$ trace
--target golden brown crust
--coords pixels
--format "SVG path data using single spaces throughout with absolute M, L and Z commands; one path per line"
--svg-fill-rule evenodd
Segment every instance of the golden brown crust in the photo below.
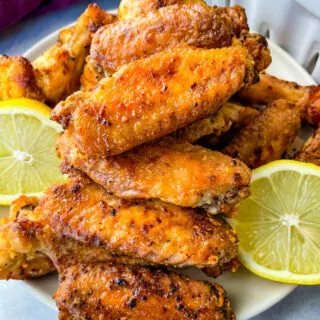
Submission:
M 254 76 L 253 63 L 246 50 L 241 45 L 228 48 L 207 50 L 186 47 L 168 50 L 139 61 L 131 63 L 125 66 L 111 78 L 102 80 L 97 88 L 90 93 L 78 92 L 72 95 L 53 110 L 51 118 L 63 125 L 67 133 L 73 135 L 76 145 L 83 154 L 92 155 L 117 155 L 136 146 L 171 133 L 217 111 L 221 105 L 247 81 L 251 82 Z
M 121 0 L 118 10 L 119 15 L 119 19 L 126 19 L 134 17 L 140 17 L 144 15 L 147 15 L 150 11 L 157 10 L 161 8 L 177 4 L 183 5 L 184 4 L 194 4 L 199 3 L 206 6 L 205 2 L 201 0 L 141 0 L 137 1 L 127 0 Z
M 55 269 L 50 259 L 43 253 L 39 249 L 38 242 L 31 238 L 13 227 L 15 219 L 20 219 L 30 215 L 38 203 L 38 198 L 22 196 L 15 201 L 14 201 L 10 212 L 10 216 L 6 218 L 0 219 L 0 279 L 19 279 L 36 278 L 51 272 Z
M 251 172 L 244 164 L 220 153 L 186 143 L 178 143 L 169 138 L 157 143 L 143 145 L 123 154 L 112 157 L 90 157 L 80 153 L 74 146 L 73 140 L 64 135 L 58 141 L 58 152 L 60 157 L 76 168 L 86 173 L 89 177 L 109 191 L 119 197 L 128 199 L 139 198 L 158 198 L 166 202 L 186 207 L 201 207 L 213 214 L 223 213 L 230 215 L 236 213 L 234 209 L 240 200 L 248 196 Z
M 304 162 L 309 162 L 319 166 L 320 164 L 320 129 L 318 128 L 311 137 L 307 140 L 303 146 L 301 151 L 295 156 L 295 160 L 301 161 Z
M 85 91 L 90 91 L 96 88 L 97 87 L 100 80 L 108 76 L 105 72 L 104 68 L 95 62 L 91 57 L 92 56 L 88 56 L 86 60 L 86 64 L 85 64 L 83 72 L 80 79 L 81 85 L 81 89 Z
M 81 245 L 102 248 L 113 255 L 142 260 L 146 263 L 168 265 L 180 267 L 194 265 L 199 267 L 214 266 L 226 263 L 237 255 L 237 238 L 229 225 L 220 218 L 208 218 L 203 211 L 175 206 L 155 200 L 123 200 L 110 195 L 99 186 L 84 178 L 74 178 L 64 184 L 51 187 L 45 194 L 34 213 L 41 218 L 35 222 L 43 228 L 43 234 L 39 233 L 40 241 L 44 244 L 52 242 L 54 246 L 57 239 L 76 241 Z
M 169 48 L 184 45 L 190 45 L 205 48 L 218 48 L 232 45 L 232 39 L 233 33 L 231 23 L 227 19 L 216 13 L 214 9 L 198 4 L 190 4 L 188 5 L 175 5 L 166 7 L 150 12 L 145 16 L 121 20 L 111 25 L 106 26 L 97 31 L 93 39 L 90 53 L 93 59 L 104 67 L 108 72 L 112 73 L 118 70 L 122 66 L 130 62 L 162 51 Z
M 227 108 L 223 107 L 228 104 L 226 104 L 222 107 L 216 115 L 219 116 L 220 113 L 225 124 L 222 128 L 223 129 L 220 134 L 216 134 L 214 130 L 212 134 L 203 137 L 197 141 L 197 144 L 213 150 L 219 150 L 221 146 L 222 146 L 228 143 L 234 135 L 238 133 L 239 128 L 245 126 L 251 122 L 255 117 L 260 114 L 259 110 L 254 108 L 242 106 L 238 104 L 234 103 L 230 104 L 231 108 Z
M 245 9 L 238 5 L 236 5 L 232 7 L 215 7 L 216 12 L 221 16 L 229 20 L 232 26 L 233 32 L 236 37 L 239 37 L 242 31 L 245 30 L 249 31 L 249 27 L 247 22 L 247 18 L 246 14 Z
M 0 100 L 4 100 L 24 97 L 41 101 L 45 101 L 45 98 L 39 87 L 37 86 L 34 72 L 31 63 L 25 58 L 20 56 L 16 56 L 10 57 L 4 55 L 0 55 Z
M 60 320 L 75 319 L 110 320 L 125 319 L 136 320 L 145 319 L 160 320 L 171 319 L 236 320 L 224 291 L 220 286 L 193 280 L 164 270 L 133 266 L 128 267 L 123 265 L 111 264 L 91 265 L 78 264 L 60 270 L 60 280 L 58 289 L 54 296 L 58 307 Z
M 244 89 L 237 94 L 238 99 L 246 103 L 255 104 L 267 104 L 278 99 L 286 99 L 290 103 L 299 105 L 303 113 L 302 116 L 302 120 L 313 125 L 317 125 L 320 120 L 320 86 L 303 86 L 296 84 L 298 83 L 283 80 L 265 73 L 260 73 L 260 81 Z
M 237 157 L 251 168 L 255 168 L 272 161 L 280 159 L 283 155 L 296 136 L 301 126 L 300 115 L 300 108 L 285 100 L 280 99 L 273 102 L 259 115 L 255 118 L 248 125 L 241 128 L 239 132 L 222 151 L 222 152 L 234 157 Z
M 270 51 L 268 48 L 268 43 L 266 39 L 262 35 L 255 33 L 249 33 L 249 32 L 245 30 L 241 32 L 240 42 L 246 47 L 253 59 L 255 63 L 255 69 L 259 72 L 263 71 L 264 70 L 270 65 L 272 60 L 271 56 Z
M 78 19 L 75 25 L 60 32 L 59 41 L 57 44 L 46 51 L 33 62 L 37 81 L 37 85 L 41 88 L 50 104 L 54 105 L 75 91 L 80 88 L 80 76 L 83 70 L 85 59 L 89 52 L 92 36 L 98 29 L 101 26 L 111 23 L 115 21 L 115 17 L 99 8 L 96 4 L 90 4 L 84 13 Z

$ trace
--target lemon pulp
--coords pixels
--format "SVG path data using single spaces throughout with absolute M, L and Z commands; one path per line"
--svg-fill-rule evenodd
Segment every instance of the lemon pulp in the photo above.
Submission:
M 287 160 L 279 160 L 254 170 L 251 185 L 251 196 L 240 203 L 238 218 L 229 220 L 236 230 L 240 241 L 240 260 L 248 269 L 262 277 L 278 281 L 302 284 L 320 284 L 320 167 L 310 164 Z
M 61 129 L 59 125 L 48 118 L 50 114 L 50 108 L 43 104 L 37 101 L 23 98 L 4 101 L 0 103 L 0 204 L 8 205 L 21 194 L 40 196 L 43 191 L 51 184 L 63 180 L 63 176 L 59 170 L 59 160 L 56 155 L 55 148 L 56 139 Z

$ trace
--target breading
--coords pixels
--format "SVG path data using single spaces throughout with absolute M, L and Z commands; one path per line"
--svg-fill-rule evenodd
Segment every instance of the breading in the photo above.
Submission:
M 238 158 L 252 168 L 258 167 L 271 161 L 281 159 L 284 153 L 295 138 L 301 126 L 300 116 L 301 114 L 299 106 L 293 104 L 284 99 L 279 99 L 270 104 L 264 111 L 252 120 L 249 124 L 241 128 L 237 135 L 223 148 L 222 152 L 231 156 Z
M 39 241 L 44 244 L 45 250 L 49 253 L 57 245 L 58 253 L 53 252 L 50 256 L 59 254 L 62 247 L 56 244 L 57 241 L 70 240 L 84 246 L 102 248 L 111 255 L 143 260 L 145 264 L 159 264 L 180 267 L 189 266 L 206 267 L 222 265 L 228 262 L 237 255 L 237 238 L 229 225 L 220 218 L 208 218 L 204 211 L 188 208 L 184 208 L 164 203 L 159 200 L 124 200 L 109 194 L 102 188 L 84 177 L 75 177 L 64 184 L 53 186 L 45 193 L 34 213 L 37 219 L 29 218 L 30 221 L 34 221 L 44 231 L 39 233 Z M 97 255 L 96 260 L 101 261 Z M 73 255 L 77 255 L 76 249 Z
M 10 57 L 4 55 L 0 55 L 0 100 L 6 100 L 16 98 L 26 98 L 35 99 L 41 101 L 45 101 L 45 97 L 40 89 L 37 85 L 35 76 L 33 68 L 30 62 L 25 58 L 20 56 L 16 56 Z
M 13 202 L 10 213 L 10 217 L 0 219 L 0 279 L 22 279 L 33 278 L 41 276 L 51 272 L 55 269 L 50 259 L 43 253 L 39 249 L 39 244 L 35 238 L 24 233 L 15 228 L 12 228 L 15 219 L 26 217 L 31 213 L 38 204 L 38 199 L 36 198 L 23 196 Z
M 42 90 L 49 104 L 54 105 L 65 98 L 70 94 L 79 89 L 80 85 L 80 77 L 84 67 L 85 59 L 89 52 L 92 36 L 101 26 L 114 22 L 116 17 L 99 8 L 96 4 L 90 4 L 84 13 L 78 19 L 75 25 L 60 32 L 58 43 L 46 51 L 33 62 L 34 69 L 38 87 Z
M 223 213 L 227 215 L 235 215 L 237 206 L 240 200 L 248 196 L 251 173 L 249 169 L 240 161 L 231 158 L 220 153 L 186 143 L 180 143 L 168 138 L 160 142 L 140 146 L 130 151 L 114 157 L 91 157 L 81 153 L 75 148 L 72 140 L 63 135 L 58 142 L 58 153 L 61 158 L 74 167 L 84 172 L 93 180 L 104 187 L 107 191 L 125 199 L 144 198 L 160 199 L 166 202 L 186 207 L 199 207 L 205 209 L 212 214 Z
M 99 64 L 100 64 L 110 73 L 117 71 L 120 67 L 132 61 L 158 53 L 166 49 L 184 45 L 189 45 L 204 48 L 219 48 L 229 46 L 232 44 L 233 31 L 230 19 L 226 19 L 212 8 L 198 4 L 192 4 L 188 5 L 173 5 L 149 12 L 146 16 L 136 17 L 119 21 L 111 25 L 103 27 L 95 34 L 90 51 L 90 55 Z
M 80 152 L 89 156 L 94 155 L 109 156 L 119 154 L 143 143 L 162 137 L 205 117 L 216 112 L 232 95 L 247 83 L 251 83 L 254 79 L 253 62 L 246 50 L 241 45 L 227 48 L 207 50 L 187 47 L 167 50 L 140 61 L 133 62 L 123 67 L 109 79 L 103 79 L 95 90 L 91 92 L 78 92 L 72 95 L 65 101 L 60 103 L 52 112 L 51 119 L 61 123 L 67 134 L 72 135 L 73 141 Z
M 290 103 L 299 105 L 302 111 L 302 120 L 313 125 L 317 125 L 320 120 L 320 86 L 311 85 L 309 86 L 302 86 L 296 83 L 283 80 L 265 73 L 260 73 L 260 81 L 242 90 L 237 94 L 237 98 L 244 103 L 255 104 L 267 104 L 278 99 L 286 99 Z
M 320 129 L 318 128 L 311 137 L 307 140 L 303 146 L 301 151 L 295 156 L 295 160 L 301 161 L 304 162 L 309 162 L 314 164 L 320 166 Z
M 78 264 L 71 266 L 61 266 L 59 286 L 54 296 L 59 310 L 59 320 L 75 319 L 110 320 L 125 319 L 138 320 L 142 319 L 149 320 L 181 319 L 226 320 L 235 320 L 229 301 L 223 288 L 218 285 L 198 281 L 164 270 L 135 266 L 128 266 L 112 263 L 106 264 Z

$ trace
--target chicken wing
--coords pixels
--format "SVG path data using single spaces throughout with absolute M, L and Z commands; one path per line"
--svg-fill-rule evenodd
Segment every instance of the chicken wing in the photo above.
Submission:
M 10 217 L 4 218 L 0 220 L 0 279 L 25 279 L 38 277 L 53 271 L 55 269 L 50 259 L 43 253 L 39 250 L 40 248 L 39 244 L 35 238 L 16 229 L 12 229 L 12 224 L 16 219 L 28 216 L 38 204 L 38 199 L 23 196 L 14 202 L 11 208 Z M 20 236 L 16 236 L 18 232 Z
M 252 60 L 243 46 L 234 46 L 229 48 L 206 50 L 186 47 L 167 50 L 137 62 L 133 62 L 125 66 L 111 78 L 102 80 L 97 88 L 91 92 L 78 92 L 70 96 L 66 101 L 62 102 L 53 110 L 51 118 L 61 124 L 64 128 L 66 133 L 73 136 L 73 141 L 82 154 L 108 156 L 119 154 L 143 143 L 162 137 L 190 124 L 217 111 L 222 104 L 228 100 L 230 96 L 241 88 L 245 84 L 253 81 L 255 74 Z
M 291 103 L 286 100 L 280 99 L 273 102 L 259 115 L 252 120 L 249 124 L 241 128 L 239 132 L 231 141 L 228 145 L 223 148 L 222 152 L 231 156 L 238 158 L 252 168 L 255 168 L 274 160 L 280 159 L 289 146 L 293 141 L 296 136 L 301 125 L 300 116 L 301 112 L 300 107 Z
M 156 0 L 121 0 L 118 10 L 119 18 L 122 20 L 135 17 L 137 18 L 147 14 L 151 11 L 159 9 L 165 7 L 178 4 L 180 5 L 187 4 L 195 4 L 199 3 L 206 6 L 206 3 L 202 0 L 162 0 L 160 1 Z
M 310 124 L 318 124 L 320 120 L 320 86 L 310 85 L 312 86 L 301 86 L 294 82 L 285 81 L 264 73 L 260 73 L 260 81 L 240 91 L 237 96 L 243 103 L 258 104 L 266 104 L 278 99 L 286 99 L 291 103 L 300 105 L 303 112 L 303 120 Z
M 112 157 L 91 157 L 80 153 L 64 134 L 58 141 L 58 155 L 74 167 L 86 173 L 89 177 L 109 191 L 119 197 L 128 199 L 139 198 L 158 198 L 166 202 L 186 207 L 199 207 L 205 209 L 212 214 L 223 213 L 227 215 L 234 215 L 239 201 L 249 195 L 249 187 L 251 172 L 241 161 L 237 161 L 218 152 L 211 151 L 204 148 L 186 143 L 178 143 L 168 138 L 158 142 L 140 146 L 126 153 Z
M 135 266 L 128 266 L 112 263 L 107 264 L 78 264 L 60 268 L 60 279 L 58 289 L 54 296 L 58 307 L 60 320 L 75 319 L 89 319 L 96 320 L 103 319 L 108 320 L 125 319 L 138 320 L 143 319 L 147 320 L 184 319 L 188 318 L 195 319 L 236 320 L 224 289 L 217 285 L 194 280 L 165 270 Z
M 143 264 L 159 264 L 180 267 L 188 266 L 207 267 L 214 267 L 227 263 L 237 255 L 237 237 L 228 224 L 220 218 L 208 218 L 204 211 L 188 208 L 184 208 L 164 203 L 159 200 L 124 200 L 109 194 L 102 188 L 84 177 L 75 177 L 64 184 L 51 187 L 42 198 L 39 205 L 34 211 L 35 219 L 29 216 L 29 220 L 42 228 L 43 232 L 38 235 L 40 242 L 44 244 L 46 253 L 51 257 L 60 254 L 63 247 L 56 244 L 67 239 L 85 246 L 103 249 L 111 255 L 118 256 L 140 260 Z M 96 256 L 96 261 L 100 261 L 106 258 Z M 56 248 L 58 252 L 49 252 Z M 79 254 L 76 249 L 74 255 Z
M 255 63 L 255 69 L 260 72 L 266 69 L 270 65 L 272 60 L 270 52 L 268 48 L 268 43 L 264 36 L 256 33 L 250 33 L 246 30 L 243 30 L 240 37 L 240 41 L 247 49 L 249 53 L 252 57 Z
M 33 63 L 37 84 L 39 88 L 41 88 L 49 103 L 53 105 L 57 103 L 79 88 L 80 84 L 80 76 L 83 70 L 85 59 L 89 52 L 92 36 L 101 26 L 114 22 L 116 17 L 99 8 L 96 4 L 90 4 L 87 9 L 78 19 L 75 25 L 60 32 L 58 44 L 46 51 L 38 58 Z
M 219 14 L 212 8 L 198 4 L 192 4 L 190 5 L 175 5 L 166 7 L 150 12 L 145 16 L 121 20 L 111 25 L 103 27 L 95 34 L 90 51 L 90 56 L 100 64 L 110 73 L 117 71 L 121 66 L 130 62 L 162 51 L 166 49 L 184 45 L 190 45 L 203 48 L 217 48 L 229 46 L 232 44 L 233 33 L 231 19 L 226 19 L 224 15 Z
M 200 4 L 208 8 L 211 8 L 202 0 L 140 0 L 122 0 L 120 3 L 118 11 L 119 11 L 119 19 L 126 19 L 134 17 L 140 18 L 141 16 L 146 15 L 151 11 L 159 9 L 165 7 L 178 4 L 180 5 L 187 4 Z M 232 7 L 216 7 L 214 8 L 218 14 L 229 20 L 232 25 L 233 31 L 238 38 L 242 30 L 249 30 L 246 14 L 244 8 L 237 5 Z
M 0 100 L 4 100 L 16 98 L 22 98 L 22 97 L 39 100 L 40 101 L 45 101 L 45 97 L 40 89 L 37 85 L 35 76 L 33 68 L 31 64 L 27 59 L 20 56 L 16 56 L 10 57 L 4 55 L 0 55 Z
M 314 133 L 306 142 L 303 146 L 301 151 L 295 156 L 295 160 L 301 161 L 304 162 L 309 162 L 314 164 L 320 166 L 320 131 L 319 126 L 318 128 Z
M 229 102 L 222 107 L 216 115 L 220 118 L 220 121 L 218 119 L 216 120 L 218 123 L 216 125 L 217 129 L 213 130 L 211 134 L 207 135 L 203 135 L 197 142 L 197 144 L 213 150 L 220 150 L 222 146 L 229 143 L 232 138 L 238 133 L 240 128 L 245 126 L 252 122 L 261 112 L 260 110 L 250 107 L 245 107 L 235 103 L 230 104 L 228 108 L 224 108 Z M 221 130 L 218 130 L 219 127 L 218 122 L 221 122 Z M 208 127 L 208 133 L 209 131 L 209 125 Z M 204 121 L 204 119 L 200 121 Z

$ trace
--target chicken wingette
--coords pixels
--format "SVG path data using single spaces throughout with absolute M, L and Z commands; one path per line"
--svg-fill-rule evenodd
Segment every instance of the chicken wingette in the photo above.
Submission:
M 27 59 L 20 56 L 16 56 L 10 57 L 4 55 L 0 55 L 0 100 L 6 100 L 16 98 L 29 98 L 44 102 L 46 99 L 42 91 L 37 85 L 34 71 L 31 63 Z
M 200 3 L 206 7 L 206 3 L 202 0 L 160 0 L 162 1 L 154 0 L 121 0 L 118 10 L 119 18 L 122 20 L 134 17 L 140 17 L 144 15 L 147 15 L 150 11 L 157 10 L 161 8 L 173 5 L 180 4 L 180 5 L 185 4 L 193 4 Z
M 53 295 L 58 307 L 60 320 L 78 319 L 107 320 L 125 319 L 138 320 L 142 319 L 149 320 L 189 319 L 208 320 L 235 320 L 229 301 L 224 290 L 218 285 L 198 281 L 164 270 L 135 266 L 128 266 L 112 263 L 105 264 L 79 264 L 60 267 L 60 278 L 58 291 Z
M 183 5 L 184 4 L 200 4 L 208 8 L 211 8 L 202 0 L 140 0 L 121 0 L 118 11 L 119 15 L 119 19 L 126 19 L 134 17 L 139 18 L 144 15 L 147 15 L 150 11 L 157 10 L 164 7 L 171 6 L 177 4 Z M 244 8 L 237 5 L 232 7 L 214 7 L 215 11 L 220 15 L 222 15 L 229 20 L 232 25 L 233 30 L 234 34 L 238 37 L 242 30 L 249 30 L 247 22 L 247 17 Z
M 187 47 L 170 49 L 140 61 L 133 62 L 123 67 L 110 78 L 103 79 L 95 90 L 91 92 L 77 92 L 56 106 L 50 118 L 62 124 L 66 134 L 71 135 L 76 146 L 82 154 L 108 156 L 117 155 L 143 143 L 162 137 L 205 117 L 216 112 L 232 95 L 247 83 L 254 81 L 255 75 L 253 67 L 253 62 L 246 49 L 240 45 L 227 48 L 207 50 Z
M 215 9 L 199 4 L 190 4 L 188 5 L 175 5 L 166 7 L 156 10 L 150 12 L 144 16 L 121 20 L 111 25 L 105 26 L 98 30 L 93 39 L 90 54 L 93 59 L 110 73 L 117 71 L 121 66 L 130 62 L 162 51 L 166 49 L 184 45 L 189 45 L 204 48 L 220 48 L 232 45 L 233 31 L 231 19 L 227 19 L 224 15 L 217 13 Z
M 299 105 L 302 111 L 302 120 L 310 124 L 317 125 L 320 120 L 320 86 L 313 85 L 307 86 L 302 86 L 296 83 L 283 80 L 265 73 L 260 73 L 260 81 L 240 91 L 237 96 L 240 101 L 251 104 L 267 104 L 278 99 L 287 99 L 290 103 Z
M 39 217 L 37 223 L 51 229 L 52 232 L 45 233 L 40 238 L 43 243 L 50 242 L 51 237 L 72 240 L 86 246 L 102 248 L 113 255 L 142 260 L 147 264 L 161 264 L 179 267 L 190 266 L 204 267 L 209 266 L 213 267 L 227 263 L 237 255 L 237 238 L 229 225 L 220 218 L 208 218 L 203 211 L 189 208 L 184 208 L 173 205 L 167 204 L 159 200 L 124 200 L 111 195 L 101 187 L 84 177 L 75 177 L 64 184 L 51 187 L 42 198 L 39 205 L 34 211 L 34 216 Z
M 318 126 L 318 128 L 311 137 L 307 140 L 303 146 L 301 151 L 295 156 L 295 160 L 312 163 L 316 165 L 320 166 L 320 129 Z
M 74 143 L 64 135 L 58 140 L 58 153 L 61 158 L 74 167 L 86 173 L 89 177 L 102 186 L 109 192 L 119 197 L 128 199 L 141 198 L 147 199 L 151 198 L 186 207 L 197 207 L 202 208 L 213 214 L 223 213 L 230 216 L 235 215 L 237 206 L 240 200 L 248 196 L 251 173 L 248 167 L 240 161 L 207 149 L 187 143 L 179 143 L 169 137 L 161 141 L 140 146 L 130 151 L 114 157 L 91 157 L 81 153 L 74 147 Z
M 97 4 L 90 4 L 84 13 L 78 19 L 75 25 L 61 31 L 59 35 L 59 39 L 57 44 L 46 51 L 32 63 L 34 68 L 37 85 L 41 89 L 45 96 L 48 103 L 54 105 L 65 98 L 70 94 L 79 89 L 80 85 L 80 77 L 84 67 L 85 59 L 89 52 L 92 36 L 101 26 L 114 22 L 116 17 L 99 8 Z
M 251 168 L 255 168 L 272 161 L 280 159 L 295 138 L 301 126 L 300 116 L 301 112 L 300 107 L 285 100 L 280 99 L 273 102 L 260 114 L 245 126 L 241 128 L 228 145 L 223 148 L 222 152 L 233 157 L 237 157 Z
M 41 276 L 51 272 L 56 269 L 51 261 L 40 249 L 40 245 L 36 238 L 32 235 L 11 229 L 15 219 L 27 217 L 31 214 L 39 202 L 37 198 L 22 196 L 12 203 L 10 212 L 10 216 L 2 219 L 0 219 L 0 279 L 22 279 L 33 278 Z M 29 229 L 28 233 L 31 233 Z

